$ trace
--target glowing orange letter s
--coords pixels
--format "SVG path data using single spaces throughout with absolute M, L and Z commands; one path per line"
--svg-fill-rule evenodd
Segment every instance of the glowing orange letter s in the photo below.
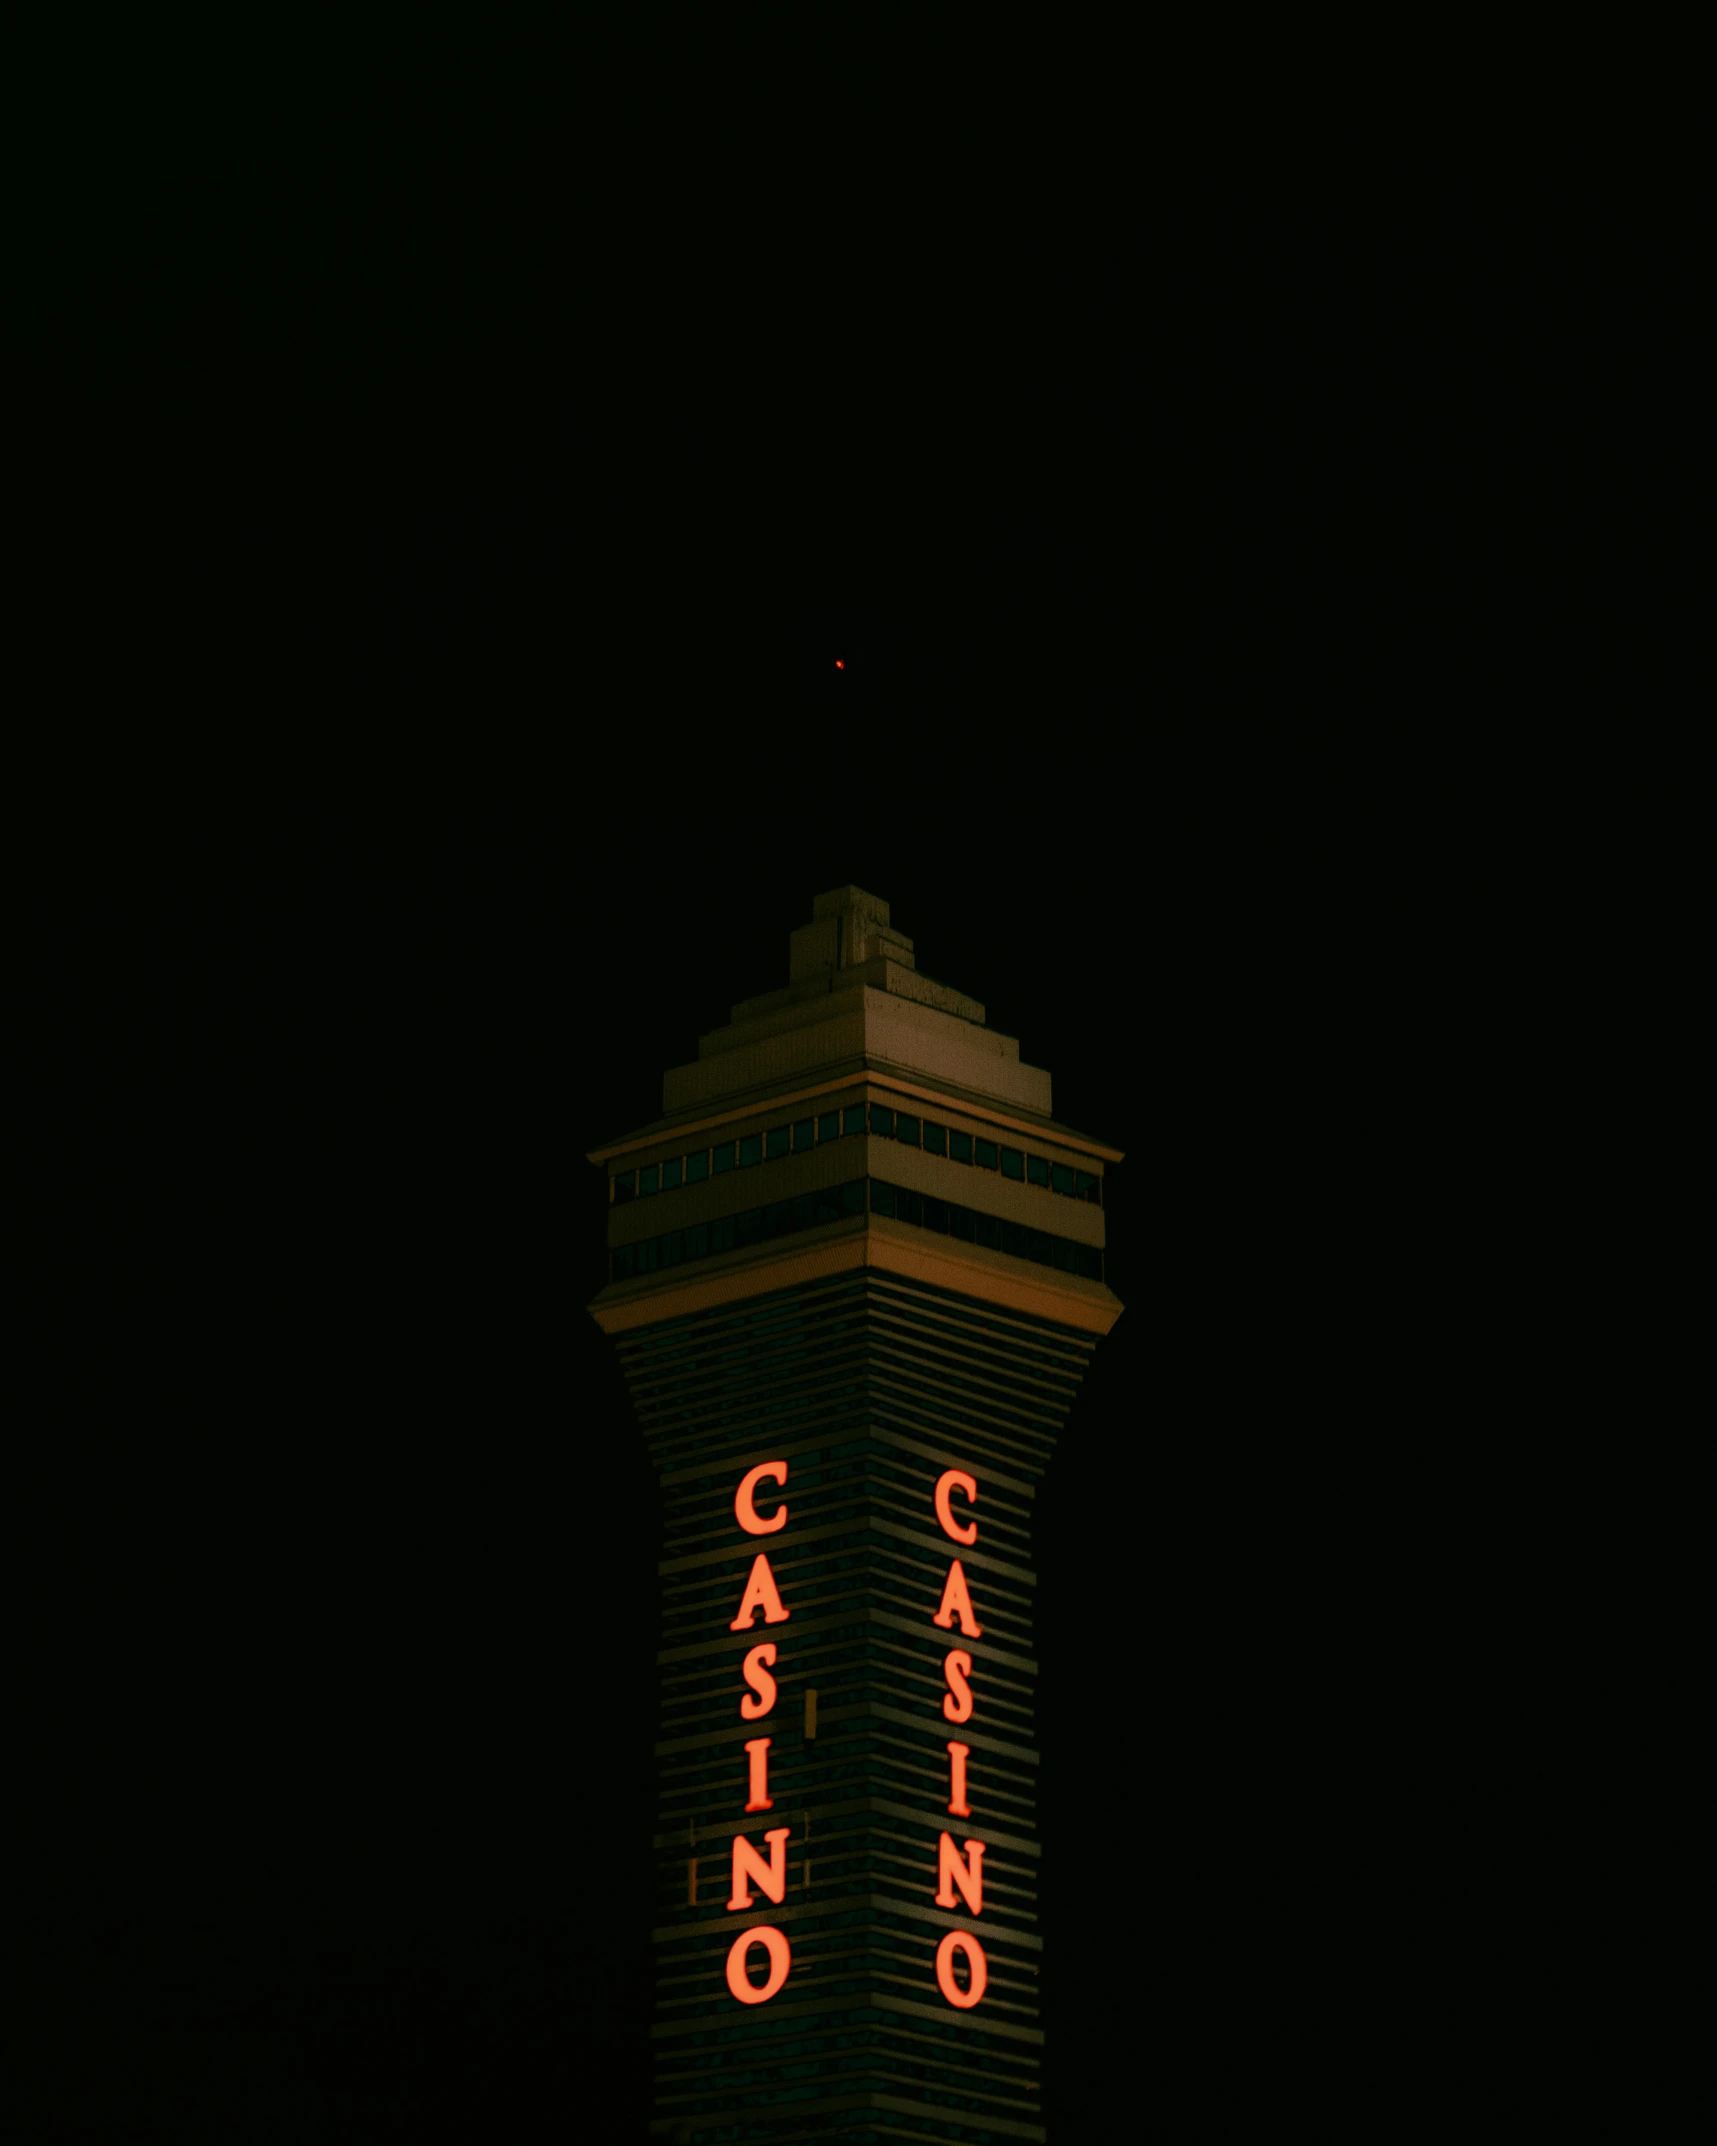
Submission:
M 936 1517 L 945 1534 L 956 1543 L 969 1547 L 976 1541 L 978 1530 L 975 1520 L 964 1527 L 955 1522 L 950 1507 L 950 1492 L 956 1488 L 960 1489 L 969 1503 L 976 1503 L 977 1488 L 974 1478 L 965 1472 L 951 1469 L 943 1473 L 935 1486 L 934 1505 Z
M 749 1535 L 758 1536 L 775 1533 L 785 1526 L 788 1516 L 788 1508 L 782 1505 L 771 1519 L 760 1519 L 754 1508 L 753 1497 L 759 1482 L 766 1479 L 784 1486 L 788 1476 L 788 1464 L 785 1459 L 765 1461 L 752 1468 L 742 1479 L 735 1496 L 735 1513 L 740 1528 Z
M 974 1709 L 974 1703 L 968 1682 L 972 1667 L 972 1658 L 964 1649 L 953 1649 L 945 1658 L 945 1675 L 949 1690 L 942 1701 L 945 1718 L 952 1723 L 962 1723 L 971 1719 Z
M 742 1664 L 742 1675 L 750 1690 L 742 1695 L 740 1705 L 742 1720 L 751 1721 L 763 1718 L 774 1708 L 777 1695 L 776 1679 L 768 1672 L 778 1659 L 777 1643 L 765 1642 L 750 1649 Z
M 951 1565 L 939 1608 L 932 1620 L 937 1626 L 951 1630 L 957 1615 L 964 1637 L 981 1638 L 982 1632 L 974 1614 L 961 1561 L 956 1558 Z
M 756 1555 L 738 1613 L 730 1626 L 731 1631 L 741 1631 L 753 1626 L 756 1609 L 762 1607 L 766 1626 L 786 1621 L 790 1613 L 782 1604 L 766 1554 L 760 1551 Z

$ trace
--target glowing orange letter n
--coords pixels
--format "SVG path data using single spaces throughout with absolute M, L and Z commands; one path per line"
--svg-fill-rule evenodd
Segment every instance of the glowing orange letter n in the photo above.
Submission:
M 735 1836 L 732 1845 L 732 1887 L 727 1906 L 730 1911 L 748 1908 L 755 1904 L 749 1885 L 754 1879 L 769 1900 L 779 1905 L 784 1899 L 787 1875 L 785 1850 L 790 1828 L 781 1827 L 769 1830 L 763 1835 L 770 1848 L 770 1861 L 766 1864 L 744 1835 Z

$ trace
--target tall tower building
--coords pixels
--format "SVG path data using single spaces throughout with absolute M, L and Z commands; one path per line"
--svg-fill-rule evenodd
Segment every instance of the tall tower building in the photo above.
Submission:
M 700 1039 L 697 1061 L 665 1072 L 662 1117 L 591 1155 L 610 1175 L 610 1279 L 590 1310 L 616 1344 L 663 1492 L 661 1700 L 653 1913 L 656 1970 L 654 2131 L 668 2140 L 1040 2141 L 1041 1976 L 1034 1694 L 1043 1673 L 1033 1642 L 1032 1499 L 1091 1353 L 1123 1308 L 1104 1283 L 1104 1172 L 1121 1154 L 1053 1118 L 1050 1075 L 986 1025 L 983 1005 L 921 974 L 885 903 L 850 885 L 816 897 L 811 923 L 791 933 L 789 984 L 734 1008 L 732 1024 Z

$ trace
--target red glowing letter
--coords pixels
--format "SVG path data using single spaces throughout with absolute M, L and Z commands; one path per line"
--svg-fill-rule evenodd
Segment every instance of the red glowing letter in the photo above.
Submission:
M 790 1960 L 788 1940 L 782 1931 L 772 1926 L 757 1926 L 739 1933 L 729 1951 L 726 1970 L 728 1985 L 733 1996 L 744 2005 L 765 2003 L 780 1991 L 788 1975 Z M 768 1978 L 763 1985 L 755 1987 L 747 1980 L 746 1963 L 750 1948 L 759 1942 L 765 1947 L 770 1963 Z M 980 1970 L 973 1969 L 973 1987 L 981 1989 Z M 951 2001 L 962 2004 L 968 2000 L 957 1997 Z
M 980 2001 L 987 1984 L 987 1963 L 981 1946 L 974 1937 L 962 1931 L 947 1932 L 939 1945 L 936 1957 L 937 1980 L 943 1995 L 950 2004 L 961 2009 L 970 2009 Z M 962 1993 L 955 1980 L 952 1969 L 952 1958 L 956 1950 L 964 1952 L 967 1958 L 970 1987 Z M 761 1994 L 753 1992 L 753 2001 Z
M 965 1843 L 966 1861 L 962 1858 L 948 1832 L 942 1831 L 939 1842 L 939 1887 L 935 1901 L 939 1907 L 952 1908 L 957 1905 L 953 1886 L 957 1884 L 970 1912 L 975 1915 L 982 1913 L 982 1860 L 985 1850 L 983 1843 L 969 1838 Z M 736 1870 L 738 1846 L 735 1842 Z M 771 1898 L 780 1899 L 778 1893 Z
M 768 1795 L 767 1772 L 767 1755 L 773 1739 L 765 1737 L 746 1741 L 745 1747 L 749 1760 L 749 1800 L 745 1808 L 748 1813 L 772 1808 L 772 1800 Z M 780 1894 L 773 1894 L 773 1898 L 780 1899 Z
M 957 1614 L 962 1633 L 969 1638 L 982 1637 L 982 1631 L 975 1618 L 962 1565 L 958 1558 L 951 1564 L 940 1607 L 933 1617 L 933 1623 L 945 1629 L 951 1629 Z
M 753 1626 L 756 1608 L 762 1607 L 766 1626 L 786 1621 L 790 1613 L 781 1603 L 767 1556 L 760 1551 L 756 1556 L 738 1612 L 729 1630 L 740 1631 Z
M 776 1680 L 768 1672 L 777 1660 L 777 1648 L 774 1642 L 765 1642 L 754 1647 L 746 1654 L 742 1666 L 742 1676 L 752 1690 L 741 1696 L 740 1708 L 742 1719 L 749 1721 L 763 1718 L 774 1708 L 777 1694 Z
M 732 1845 L 732 1891 L 727 1906 L 729 1911 L 750 1908 L 755 1902 L 748 1883 L 754 1879 L 771 1901 L 778 1904 L 783 1902 L 786 1884 L 785 1845 L 789 1835 L 789 1827 L 767 1830 L 764 1837 L 770 1848 L 770 1862 L 766 1865 L 744 1835 L 734 1837 Z
M 785 1486 L 788 1474 L 788 1462 L 783 1459 L 765 1461 L 750 1470 L 741 1481 L 735 1497 L 735 1512 L 740 1528 L 750 1535 L 764 1535 L 776 1532 L 785 1526 L 789 1514 L 785 1505 L 781 1506 L 770 1520 L 759 1519 L 753 1504 L 753 1497 L 760 1480 L 768 1479 Z
M 962 1528 L 953 1518 L 950 1506 L 950 1493 L 955 1487 L 961 1490 L 968 1502 L 976 1503 L 977 1487 L 973 1476 L 958 1470 L 948 1470 L 938 1479 L 934 1494 L 934 1508 L 937 1519 L 945 1534 L 955 1542 L 969 1547 L 976 1541 L 978 1530 L 975 1521 Z
M 949 1741 L 947 1746 L 951 1762 L 950 1794 L 948 1808 L 950 1814 L 969 1818 L 971 1813 L 967 1799 L 966 1764 L 970 1747 L 957 1741 Z
M 964 1650 L 950 1650 L 944 1661 L 945 1674 L 950 1690 L 942 1701 L 945 1718 L 952 1723 L 962 1723 L 972 1718 L 974 1703 L 967 1680 L 972 1668 L 972 1657 Z

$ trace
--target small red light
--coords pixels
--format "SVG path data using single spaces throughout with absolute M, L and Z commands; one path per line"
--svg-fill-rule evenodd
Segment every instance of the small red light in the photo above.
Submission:
M 844 662 L 840 659 L 836 659 L 836 668 L 844 668 Z

